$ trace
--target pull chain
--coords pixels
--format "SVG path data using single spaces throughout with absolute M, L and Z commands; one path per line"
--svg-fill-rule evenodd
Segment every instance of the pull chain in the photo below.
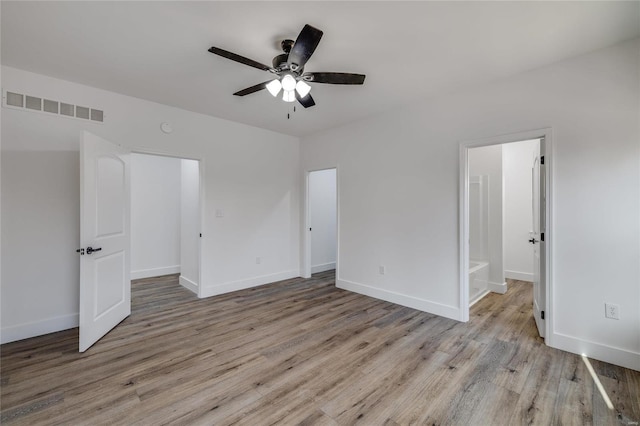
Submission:
M 289 121 L 291 114 L 291 107 L 290 105 L 288 107 L 287 118 Z M 293 107 L 293 111 L 295 114 L 296 110 L 296 106 L 294 103 Z

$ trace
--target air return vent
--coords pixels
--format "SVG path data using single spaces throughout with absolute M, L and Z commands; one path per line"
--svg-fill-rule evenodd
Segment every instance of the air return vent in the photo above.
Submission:
M 26 108 L 29 109 L 40 111 L 42 108 L 42 99 L 40 98 L 30 96 L 26 96 Z
M 85 106 L 76 105 L 63 102 L 9 91 L 5 91 L 3 98 L 3 106 L 12 108 L 40 112 L 46 114 L 51 114 L 95 122 L 98 123 L 103 123 L 104 119 L 104 111 L 99 109 L 92 108 Z
M 24 97 L 23 95 L 10 92 L 7 92 L 6 100 L 7 104 L 7 105 L 21 108 L 24 107 Z
M 77 118 L 88 119 L 90 118 L 90 109 L 86 107 L 78 106 L 76 106 L 76 116 Z
M 59 102 L 46 99 L 44 99 L 43 102 L 43 108 L 45 112 L 53 113 L 57 114 L 58 112 L 58 103 Z
M 60 114 L 63 115 L 73 117 L 74 115 L 74 105 L 69 104 L 60 102 Z

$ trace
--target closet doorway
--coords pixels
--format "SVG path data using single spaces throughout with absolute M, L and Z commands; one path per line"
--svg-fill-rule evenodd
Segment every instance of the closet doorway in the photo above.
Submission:
M 333 270 L 337 271 L 338 255 L 338 214 L 337 171 L 336 167 L 327 169 L 311 171 L 307 173 L 306 184 L 306 204 L 307 210 L 305 232 L 305 257 L 303 277 L 308 278 L 315 273 Z
M 201 164 L 199 160 L 147 153 L 133 152 L 131 156 L 131 280 L 174 274 L 179 274 L 179 284 L 199 296 L 200 286 L 201 197 L 202 191 Z

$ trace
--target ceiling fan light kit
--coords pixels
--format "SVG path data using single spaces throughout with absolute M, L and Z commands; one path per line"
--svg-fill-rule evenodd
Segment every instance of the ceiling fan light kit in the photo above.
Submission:
M 304 72 L 305 65 L 317 47 L 323 34 L 322 31 L 309 25 L 305 25 L 295 41 L 288 39 L 282 41 L 281 45 L 284 53 L 273 58 L 272 67 L 263 64 L 253 60 L 216 47 L 210 47 L 209 52 L 243 64 L 275 74 L 278 78 L 261 83 L 234 93 L 237 96 L 244 96 L 266 88 L 272 96 L 277 97 L 281 90 L 283 91 L 282 99 L 286 102 L 293 102 L 297 100 L 303 107 L 308 108 L 316 104 L 310 94 L 311 86 L 307 83 L 316 83 L 350 85 L 360 85 L 364 83 L 365 75 L 361 74 L 329 72 L 314 73 L 310 72 Z

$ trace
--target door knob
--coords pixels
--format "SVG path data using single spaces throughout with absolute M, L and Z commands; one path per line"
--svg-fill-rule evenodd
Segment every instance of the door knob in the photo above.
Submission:
M 93 252 L 97 252 L 102 250 L 102 248 L 95 248 L 95 249 L 90 246 L 88 248 L 87 246 L 86 253 L 88 254 L 92 254 Z

